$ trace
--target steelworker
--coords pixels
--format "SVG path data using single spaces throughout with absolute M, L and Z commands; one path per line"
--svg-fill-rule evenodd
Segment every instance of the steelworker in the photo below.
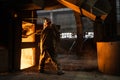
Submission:
M 54 40 L 56 39 L 56 35 L 54 31 L 54 29 L 51 23 L 51 20 L 48 18 L 44 18 L 43 29 L 41 33 L 40 46 L 40 52 L 41 50 L 40 56 L 40 60 L 39 69 L 40 73 L 44 73 L 45 72 L 44 67 L 45 69 L 45 62 L 49 57 L 54 64 L 56 67 L 58 76 L 59 75 L 64 74 L 64 73 L 61 68 L 60 65 L 60 64 L 57 59 L 57 53 L 55 51 Z

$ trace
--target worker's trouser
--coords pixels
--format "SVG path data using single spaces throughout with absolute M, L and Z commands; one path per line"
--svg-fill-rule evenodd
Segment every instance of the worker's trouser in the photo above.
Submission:
M 55 49 L 45 49 L 45 51 L 44 49 L 40 55 L 40 69 L 42 70 L 43 69 L 44 70 L 46 60 L 49 58 L 51 58 L 51 59 L 55 66 L 57 70 L 60 70 L 60 65 L 57 60 L 57 55 L 54 50 Z

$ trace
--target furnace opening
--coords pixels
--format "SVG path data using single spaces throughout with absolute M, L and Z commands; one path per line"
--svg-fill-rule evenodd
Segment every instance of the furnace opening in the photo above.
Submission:
M 24 69 L 34 66 L 35 62 L 34 63 L 35 58 L 34 60 L 35 57 L 34 55 L 35 53 L 35 48 L 28 48 L 24 49 L 21 49 L 21 64 L 20 69 Z
M 35 25 L 32 23 L 23 21 L 22 24 L 22 44 L 23 46 L 21 50 L 21 63 L 20 61 L 21 65 L 20 63 L 20 69 L 25 69 L 31 67 L 35 65 L 35 47 L 30 45 L 33 45 L 31 44 L 35 42 L 35 35 L 33 35 L 33 34 L 35 30 Z

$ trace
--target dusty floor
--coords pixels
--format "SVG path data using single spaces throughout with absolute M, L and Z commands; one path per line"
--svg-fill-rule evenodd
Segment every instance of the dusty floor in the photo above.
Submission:
M 78 59 L 73 55 L 61 55 L 60 54 L 59 59 L 62 65 L 63 69 L 65 73 L 66 74 L 61 75 L 57 75 L 56 72 L 47 71 L 47 73 L 39 73 L 37 69 L 37 67 L 32 67 L 28 69 L 21 71 L 13 73 L 0 73 L 0 80 L 120 80 L 120 76 L 113 75 L 109 75 L 99 72 L 97 68 L 97 59 L 92 57 L 87 57 L 87 60 L 85 56 L 83 59 Z
M 65 71 L 65 74 L 63 75 L 59 75 L 61 76 L 54 74 L 43 74 L 35 72 L 20 72 L 8 74 L 1 74 L 0 76 L 0 80 L 120 80 L 120 76 L 113 76 L 101 74 L 97 72 L 92 72 L 78 71 Z

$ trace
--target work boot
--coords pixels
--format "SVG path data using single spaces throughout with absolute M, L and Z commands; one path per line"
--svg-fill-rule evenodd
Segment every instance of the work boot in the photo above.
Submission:
M 39 71 L 40 73 L 44 73 L 44 69 L 40 69 Z
M 59 75 L 63 75 L 65 73 L 61 70 L 58 70 L 57 73 Z

